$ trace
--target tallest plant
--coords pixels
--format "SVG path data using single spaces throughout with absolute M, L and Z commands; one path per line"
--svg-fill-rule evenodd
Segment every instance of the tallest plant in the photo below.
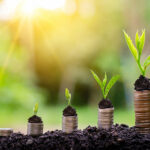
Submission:
M 134 57 L 139 68 L 142 75 L 145 76 L 146 70 L 147 68 L 150 64 L 150 56 L 148 56 L 144 62 L 143 66 L 141 63 L 141 57 L 145 42 L 145 30 L 143 30 L 142 34 L 140 37 L 137 30 L 137 32 L 135 38 L 135 45 L 136 45 L 135 47 L 131 39 L 125 31 L 124 32 L 125 37 L 127 44 L 129 48 L 129 49 Z
M 134 57 L 139 68 L 141 73 L 140 77 L 135 82 L 134 100 L 135 114 L 135 123 L 137 131 L 141 133 L 141 134 L 145 134 L 150 133 L 150 79 L 149 79 L 146 77 L 145 76 L 147 67 L 150 65 L 150 56 L 147 56 L 147 57 L 144 62 L 145 63 L 141 63 L 141 56 L 143 51 L 145 40 L 145 31 L 144 29 L 140 37 L 137 31 L 135 38 L 135 46 L 133 43 L 131 39 L 124 30 L 124 35 L 129 49 Z

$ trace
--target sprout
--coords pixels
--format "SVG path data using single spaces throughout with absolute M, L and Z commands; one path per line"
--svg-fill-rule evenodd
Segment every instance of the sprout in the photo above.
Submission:
M 34 115 L 37 115 L 38 109 L 38 103 L 36 103 L 33 109 Z
M 101 88 L 104 99 L 106 99 L 109 92 L 112 87 L 116 82 L 119 78 L 119 75 L 113 76 L 109 82 L 108 85 L 107 82 L 107 75 L 105 72 L 105 76 L 102 82 L 95 72 L 91 70 L 91 72 L 95 80 L 96 80 L 100 87 Z M 106 87 L 106 83 L 107 85 Z
M 68 88 L 66 88 L 65 91 L 65 95 L 68 102 L 68 105 L 71 105 L 71 93 L 70 93 Z
M 135 59 L 140 70 L 142 75 L 145 76 L 146 70 L 147 68 L 150 64 L 150 56 L 147 57 L 142 67 L 141 63 L 140 60 L 141 60 L 141 56 L 143 49 L 145 41 L 145 31 L 144 29 L 141 36 L 138 35 L 138 30 L 135 37 L 135 41 L 136 47 L 134 45 L 132 42 L 132 41 L 125 31 L 124 30 L 124 35 L 128 46 L 131 52 Z

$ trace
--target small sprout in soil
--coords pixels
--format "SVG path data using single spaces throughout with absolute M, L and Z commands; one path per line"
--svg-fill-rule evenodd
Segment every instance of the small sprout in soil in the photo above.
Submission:
M 135 38 L 135 45 L 136 45 L 135 47 L 131 39 L 125 31 L 124 30 L 124 35 L 128 46 L 131 52 L 135 59 L 138 66 L 140 70 L 142 75 L 145 76 L 146 70 L 147 68 L 150 64 L 150 56 L 148 56 L 144 62 L 143 66 L 141 63 L 141 56 L 143 49 L 145 41 L 145 30 L 143 30 L 142 34 L 140 37 L 137 30 L 137 32 Z
M 68 105 L 71 105 L 71 93 L 70 93 L 68 88 L 66 88 L 65 92 L 66 100 L 68 101 Z
M 100 80 L 100 79 L 95 72 L 91 70 L 91 72 L 95 80 L 96 80 L 100 87 L 102 91 L 103 97 L 105 100 L 107 97 L 109 92 L 112 87 L 116 82 L 119 78 L 119 75 L 116 75 L 112 77 L 108 84 L 107 83 L 107 75 L 105 72 L 105 76 L 103 80 L 104 81 Z
M 77 116 L 76 110 L 71 106 L 71 93 L 70 93 L 68 88 L 66 88 L 65 91 L 66 100 L 68 101 L 68 105 L 67 106 L 63 111 L 63 115 L 66 116 Z
M 36 103 L 33 109 L 34 115 L 37 115 L 38 109 L 38 103 Z

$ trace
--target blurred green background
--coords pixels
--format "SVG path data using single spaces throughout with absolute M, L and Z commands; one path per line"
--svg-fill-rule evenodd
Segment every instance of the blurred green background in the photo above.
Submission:
M 150 38 L 150 28 L 149 24 L 150 20 L 150 1 L 146 0 L 141 1 L 133 0 L 118 0 L 114 1 L 110 0 L 55 0 L 57 1 L 49 0 L 0 0 L 0 127 L 12 127 L 17 131 L 21 131 L 26 132 L 27 119 L 32 115 L 33 107 L 36 102 L 39 102 L 39 115 L 42 117 L 45 124 L 45 130 L 61 129 L 61 123 L 62 111 L 66 105 L 64 93 L 66 87 L 69 88 L 72 94 L 72 104 L 77 110 L 79 118 L 79 128 L 86 128 L 88 125 L 97 126 L 97 115 L 98 103 L 102 97 L 101 92 L 99 87 L 93 78 L 89 70 L 93 69 L 102 79 L 106 71 L 110 80 L 111 75 L 120 74 L 120 79 L 110 92 L 109 97 L 115 107 L 115 123 L 124 123 L 133 126 L 134 122 L 133 97 L 134 83 L 140 73 L 129 51 L 124 39 L 123 32 L 123 28 L 134 40 L 134 36 L 137 30 L 141 31 L 146 28 L 146 42 L 144 48 L 144 59 L 148 54 L 148 42 Z M 148 70 L 147 75 L 148 77 L 150 72 Z

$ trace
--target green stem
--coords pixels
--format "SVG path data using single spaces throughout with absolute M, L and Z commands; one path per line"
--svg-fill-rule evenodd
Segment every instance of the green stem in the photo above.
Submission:
M 143 76 L 145 76 L 145 72 L 142 67 L 140 63 L 140 58 L 137 62 L 139 68 Z

